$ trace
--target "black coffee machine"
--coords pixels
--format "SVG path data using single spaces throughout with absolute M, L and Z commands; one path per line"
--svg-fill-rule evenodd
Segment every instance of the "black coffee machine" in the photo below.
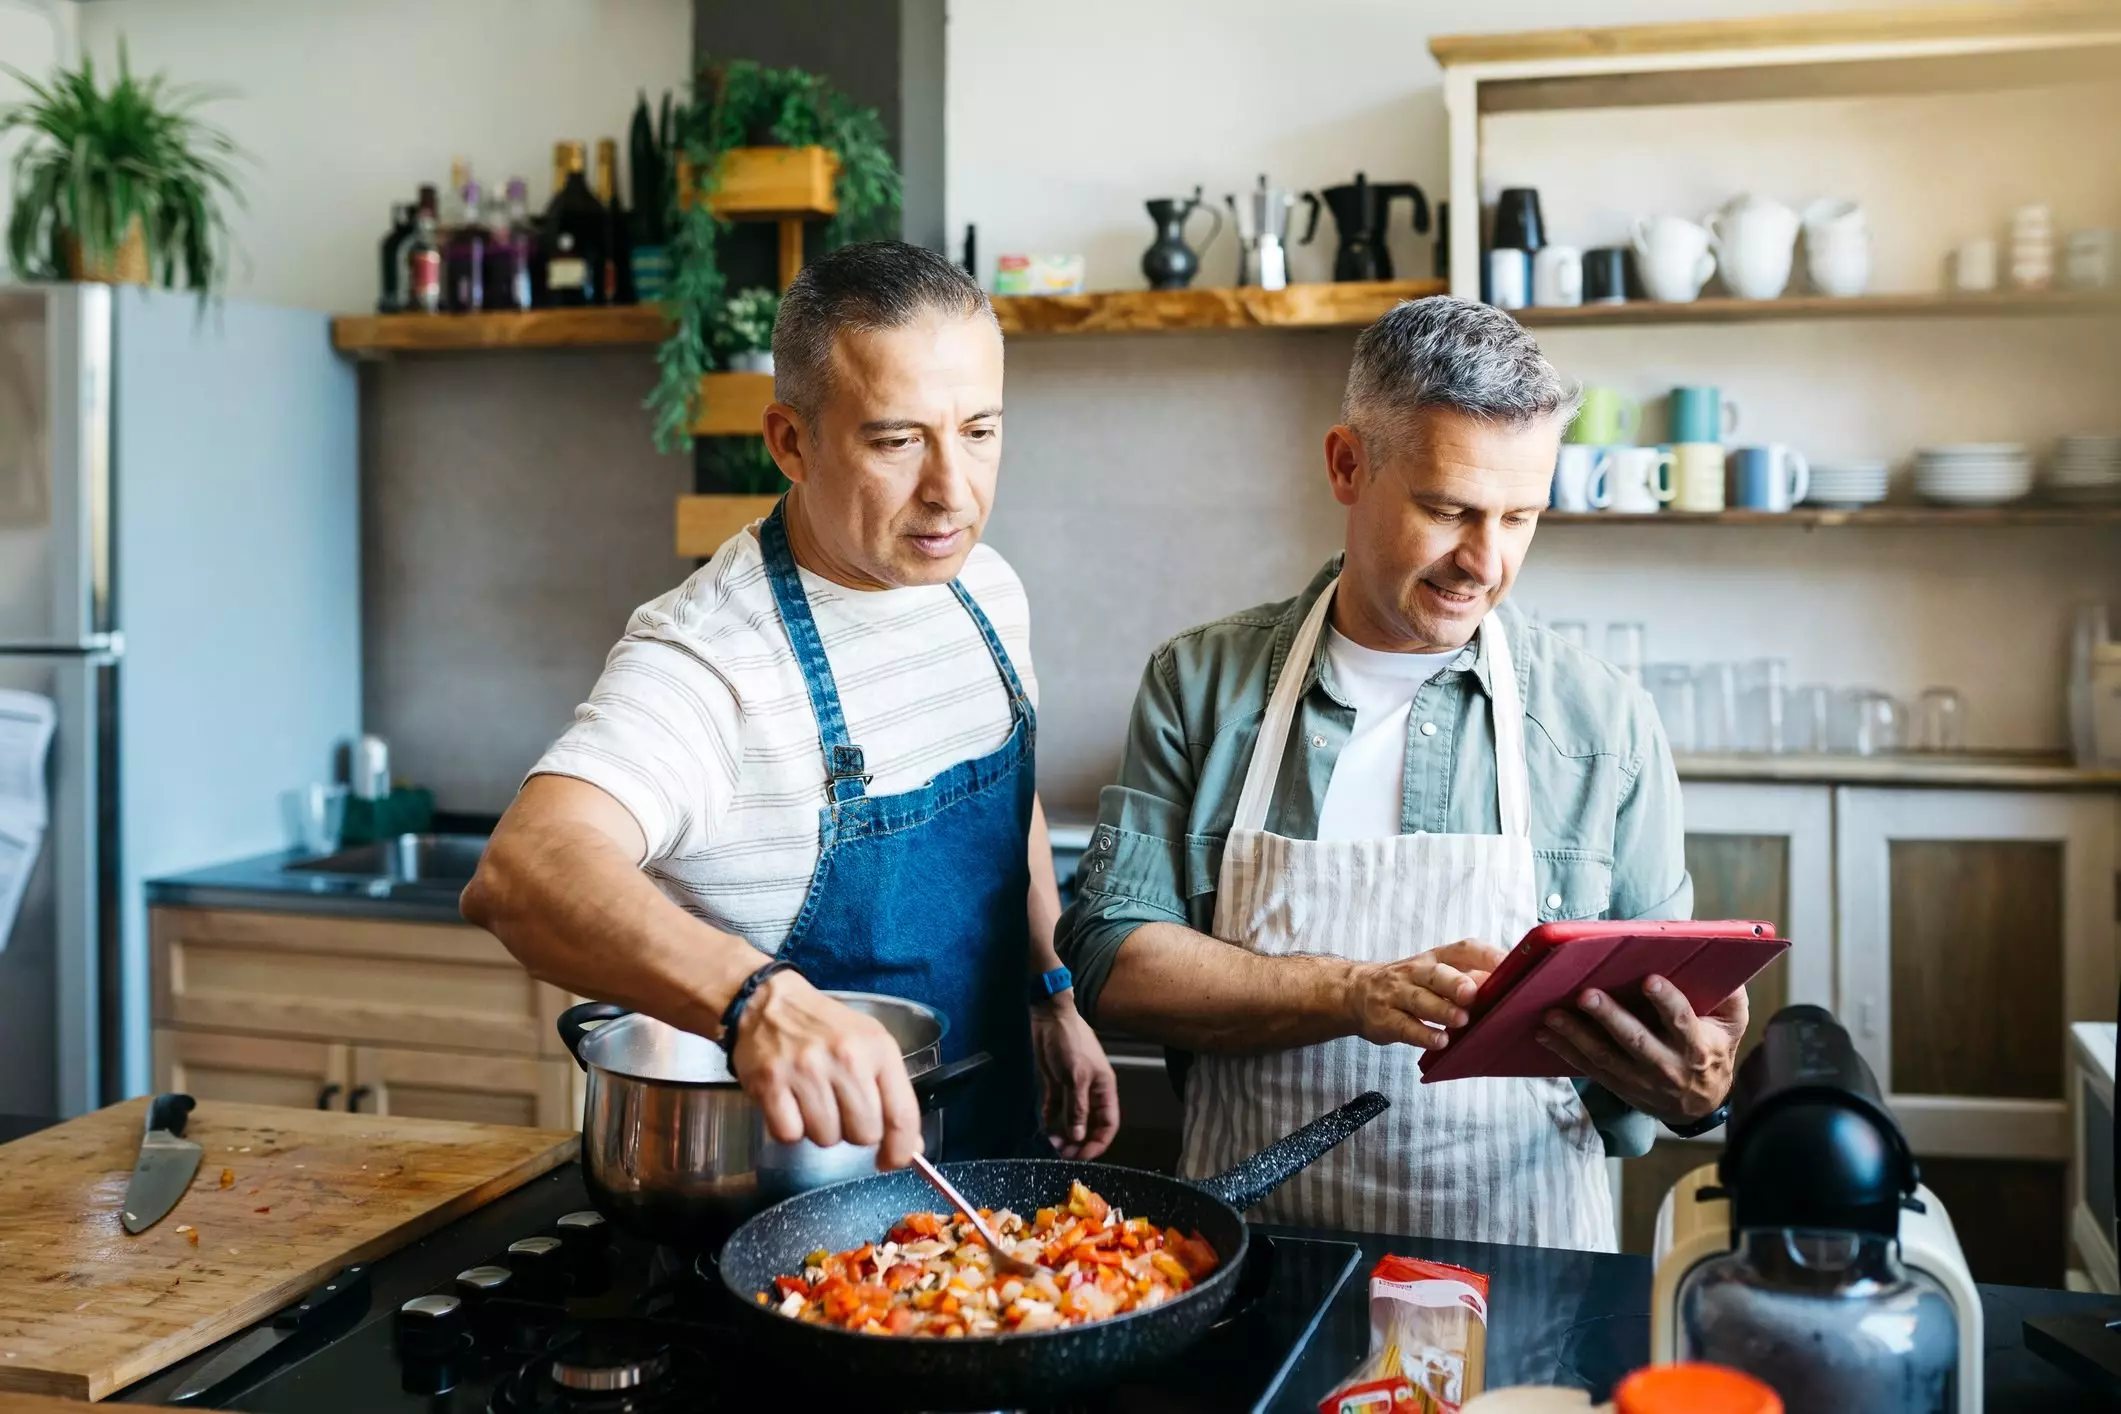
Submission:
M 1339 238 L 1333 269 L 1334 281 L 1390 280 L 1394 275 L 1385 237 L 1393 201 L 1403 197 L 1412 201 L 1414 230 L 1419 235 L 1431 229 L 1428 203 L 1421 189 L 1413 183 L 1368 183 L 1366 175 L 1358 171 L 1352 183 L 1322 189 L 1318 194 L 1333 214 Z M 1316 233 L 1319 207 L 1312 202 L 1309 222 L 1301 243 L 1309 244 Z

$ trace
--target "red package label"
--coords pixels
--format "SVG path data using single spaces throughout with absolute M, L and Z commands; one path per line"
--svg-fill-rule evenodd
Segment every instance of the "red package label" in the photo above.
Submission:
M 1421 1414 L 1414 1387 L 1405 1378 L 1388 1378 L 1342 1387 L 1318 1405 L 1319 1414 Z

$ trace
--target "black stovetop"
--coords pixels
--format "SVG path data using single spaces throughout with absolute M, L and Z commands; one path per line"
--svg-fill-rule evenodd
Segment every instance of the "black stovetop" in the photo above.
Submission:
M 730 1323 L 729 1296 L 708 1261 L 603 1230 L 593 1214 L 561 1224 L 562 1212 L 546 1211 L 525 1230 L 496 1233 L 468 1221 L 421 1244 L 469 1268 L 515 1269 L 501 1295 L 479 1301 L 449 1272 L 415 1295 L 461 1295 L 465 1333 L 413 1331 L 395 1314 L 406 1299 L 404 1279 L 386 1283 L 379 1263 L 368 1319 L 338 1338 L 285 1349 L 284 1357 L 213 1397 L 214 1406 L 270 1414 L 592 1414 L 842 1407 L 899 1410 L 887 1390 L 838 1388 L 827 1373 L 770 1368 L 745 1350 L 742 1330 Z M 1268 1409 L 1338 1291 L 1357 1269 L 1361 1248 L 1352 1242 L 1256 1234 L 1228 1316 L 1168 1371 L 1043 1407 L 1038 1414 L 1117 1414 L 1151 1410 L 1185 1414 Z M 509 1243 L 542 1236 L 562 1240 L 512 1254 Z M 588 1393 L 593 1385 L 627 1387 L 615 1392 Z

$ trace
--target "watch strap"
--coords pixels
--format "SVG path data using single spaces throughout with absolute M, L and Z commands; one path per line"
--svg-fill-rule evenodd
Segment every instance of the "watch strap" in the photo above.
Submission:
M 1065 966 L 1059 966 L 1036 975 L 1031 979 L 1029 987 L 1030 1000 L 1034 1003 L 1043 1002 L 1073 986 L 1072 972 Z
M 1667 1128 L 1677 1137 L 1690 1139 L 1699 1137 L 1726 1123 L 1729 1117 L 1730 1107 L 1727 1101 L 1707 1114 L 1694 1121 L 1681 1125 L 1667 1124 Z

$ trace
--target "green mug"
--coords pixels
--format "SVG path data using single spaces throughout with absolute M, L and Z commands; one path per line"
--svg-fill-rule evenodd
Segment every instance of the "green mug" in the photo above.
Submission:
M 1639 424 L 1639 408 L 1614 389 L 1601 387 L 1585 388 L 1579 410 L 1563 439 L 1570 444 L 1614 445 L 1630 442 Z

